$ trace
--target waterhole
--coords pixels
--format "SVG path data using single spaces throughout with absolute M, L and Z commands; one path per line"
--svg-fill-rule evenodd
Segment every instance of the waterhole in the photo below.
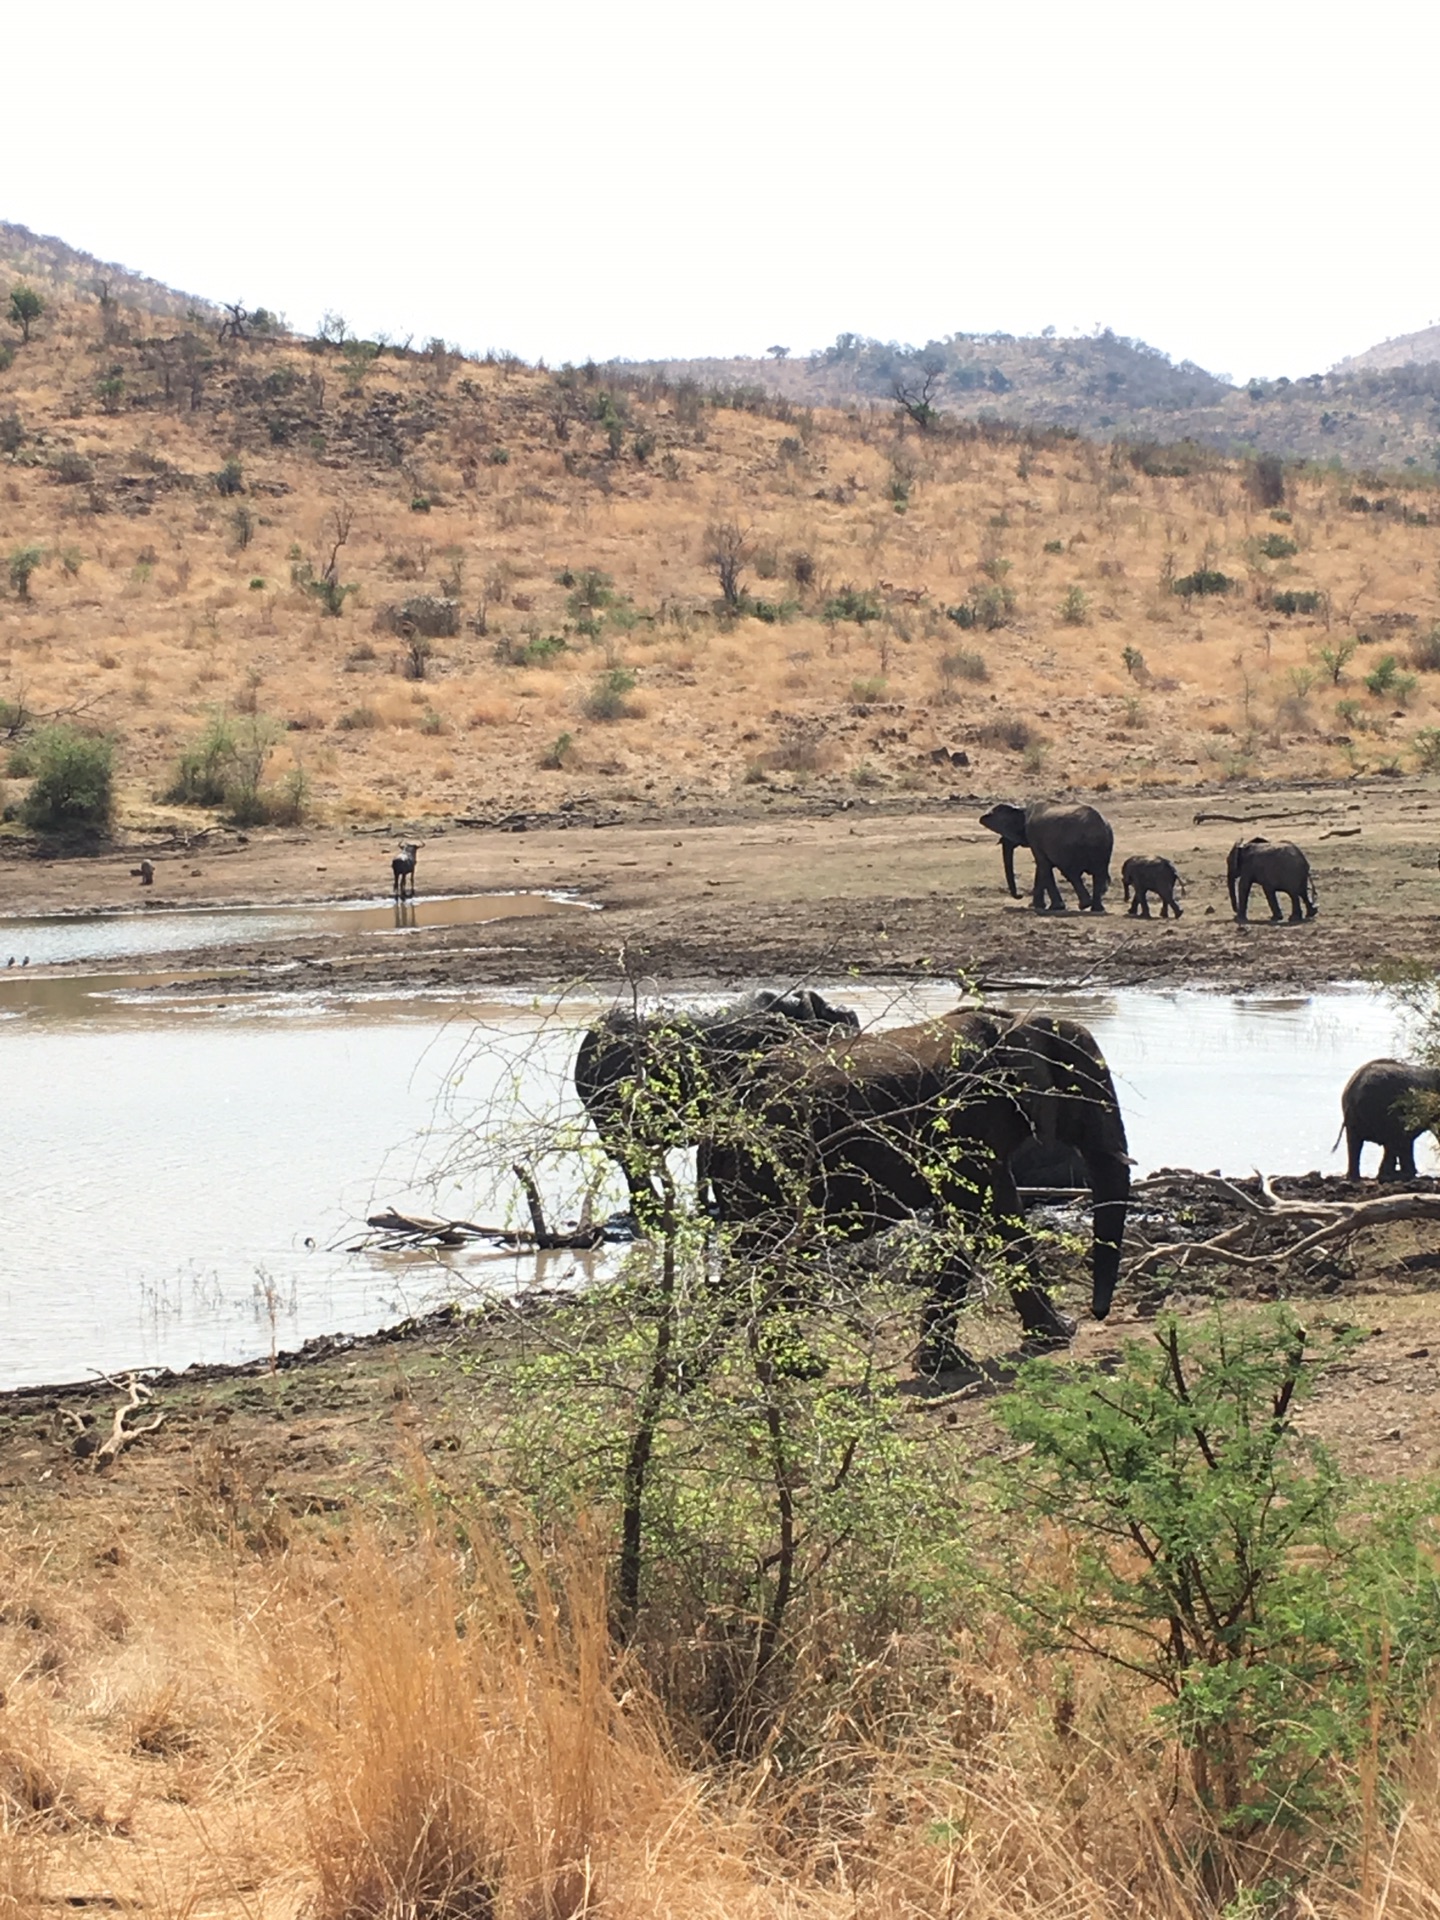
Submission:
M 473 1001 L 167 999 L 148 976 L 118 975 L 55 1000 L 11 1001 L 0 1026 L 6 1176 L 0 1194 L 0 1387 L 85 1377 L 87 1370 L 241 1360 L 324 1333 L 366 1331 L 466 1291 L 572 1280 L 576 1257 L 519 1258 L 475 1248 L 411 1255 L 348 1251 L 369 1213 L 387 1204 L 489 1223 L 520 1218 L 511 1162 L 533 1158 L 553 1219 L 578 1210 L 585 1166 L 573 1151 L 544 1156 L 558 1125 L 581 1131 L 569 1075 L 578 1036 L 598 1003 L 510 996 Z M 1404 1047 L 1393 1008 L 1364 990 L 1278 998 L 1142 992 L 1067 994 L 1029 990 L 993 996 L 1004 1004 L 1067 1011 L 1093 1028 L 1115 1073 L 1138 1172 L 1169 1164 L 1239 1173 L 1344 1169 L 1334 1148 L 1340 1086 L 1360 1061 Z M 823 989 L 876 1025 L 897 1024 L 953 1005 L 952 990 L 842 985 Z M 612 1180 L 599 1204 L 620 1204 L 621 1190 Z
M 590 905 L 559 894 L 520 891 L 454 896 L 426 896 L 400 901 L 385 897 L 342 903 L 176 908 L 161 906 L 140 911 L 0 919 L 0 976 L 30 966 L 104 962 L 315 936 L 366 933 L 383 934 L 482 923 L 500 919 L 595 911 Z

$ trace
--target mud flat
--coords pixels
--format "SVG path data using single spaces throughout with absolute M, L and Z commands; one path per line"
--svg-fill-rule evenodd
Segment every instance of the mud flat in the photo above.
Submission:
M 488 923 L 416 929 L 401 941 L 358 930 L 236 939 L 224 952 L 232 989 L 302 987 L 327 972 L 365 990 L 437 990 L 581 980 L 609 986 L 630 973 L 683 988 L 848 973 L 1105 984 L 1202 983 L 1224 988 L 1303 987 L 1367 978 L 1387 959 L 1440 953 L 1440 782 L 1401 780 L 1090 795 L 1116 826 L 1116 881 L 1106 914 L 1038 917 L 1004 893 L 997 841 L 976 820 L 991 795 L 964 794 L 926 812 L 856 801 L 808 808 L 801 797 L 689 815 L 529 816 L 525 832 L 458 827 L 429 835 L 422 856 L 427 887 L 452 895 L 513 890 L 570 895 L 605 911 L 543 910 Z M 148 909 L 372 899 L 387 882 L 393 836 L 317 831 L 209 838 L 201 849 L 152 854 L 158 870 Z M 1296 840 L 1310 853 L 1320 899 L 1320 917 L 1305 926 L 1233 925 L 1222 879 L 1227 846 L 1248 832 Z M 140 905 L 134 851 L 85 860 L 0 860 L 0 899 L 9 915 L 90 912 Z M 1169 853 L 1186 881 L 1184 918 L 1166 923 L 1129 920 L 1121 905 L 1117 868 L 1127 852 Z

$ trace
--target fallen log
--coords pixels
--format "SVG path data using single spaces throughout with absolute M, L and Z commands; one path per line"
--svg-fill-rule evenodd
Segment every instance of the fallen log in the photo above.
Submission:
M 147 1402 L 154 1400 L 154 1390 L 133 1374 L 127 1376 L 124 1385 L 128 1397 L 114 1412 L 110 1434 L 90 1455 L 92 1472 L 98 1473 L 110 1466 L 123 1450 L 140 1439 L 154 1434 L 165 1424 L 166 1414 L 161 1410 L 147 1423 L 132 1427 L 126 1425 L 127 1417 Z M 102 1374 L 110 1385 L 120 1387 L 119 1383 Z
M 1258 1206 L 1247 1196 L 1236 1194 L 1252 1208 L 1251 1217 L 1205 1240 L 1174 1242 L 1149 1248 L 1126 1268 L 1126 1279 L 1134 1279 L 1168 1262 L 1181 1271 L 1197 1258 L 1210 1256 L 1228 1264 L 1252 1269 L 1287 1263 L 1311 1251 L 1341 1243 L 1366 1228 L 1414 1219 L 1440 1221 L 1440 1194 L 1397 1193 L 1368 1201 L 1309 1203 L 1281 1201 L 1270 1195 L 1271 1207 Z M 1256 1215 L 1275 1222 L 1317 1219 L 1324 1223 L 1295 1242 L 1256 1253 L 1240 1252 L 1232 1243 L 1258 1226 Z M 1262 1180 L 1262 1192 L 1268 1193 L 1268 1184 Z

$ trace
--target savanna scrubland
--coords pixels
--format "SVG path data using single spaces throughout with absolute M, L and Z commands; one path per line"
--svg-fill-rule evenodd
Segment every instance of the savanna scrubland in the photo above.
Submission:
M 721 1309 L 692 1242 L 672 1269 L 642 1248 L 616 1284 L 235 1375 L 162 1382 L 130 1425 L 165 1420 L 106 1462 L 116 1387 L 10 1396 L 0 1418 L 0 1910 L 438 1920 L 581 1915 L 1419 1918 L 1440 1908 L 1433 1472 L 1440 1460 L 1430 1242 L 1413 1223 L 1368 1230 L 1340 1253 L 1122 1290 L 1121 1316 L 1012 1401 L 1007 1308 L 974 1315 L 992 1374 L 951 1394 L 910 1391 L 914 1288 L 852 1276 L 837 1304 Z M 30 904 L 111 904 L 133 886 L 129 852 L 38 867 L 26 751 L 56 721 L 111 739 L 121 848 L 165 845 L 225 814 L 292 823 L 225 856 L 161 865 L 169 898 L 373 888 L 375 848 L 348 829 L 418 827 L 448 883 L 578 885 L 607 898 L 586 961 L 619 929 L 654 941 L 670 974 L 698 940 L 720 974 L 802 963 L 945 971 L 986 951 L 953 918 L 956 871 L 1013 930 L 994 962 L 1079 975 L 1130 966 L 1198 978 L 1202 945 L 1237 979 L 1352 973 L 1367 911 L 1383 904 L 1376 954 L 1412 952 L 1431 927 L 1440 518 L 1424 482 L 910 416 L 890 405 L 835 412 L 611 369 L 548 370 L 330 337 L 310 342 L 112 302 L 50 298 L 0 376 L 6 844 Z M 934 812 L 951 795 L 1083 790 L 1135 830 L 1189 835 L 1215 897 L 1231 811 L 1256 819 L 1271 781 L 1336 845 L 1316 944 L 1205 928 L 1204 907 L 1161 929 L 1045 924 L 1066 957 L 1036 953 L 1036 922 L 1003 907 L 994 842 Z M 454 833 L 454 821 L 565 809 L 637 826 L 600 855 L 557 827 L 519 842 Z M 520 936 L 496 965 L 533 979 L 536 950 Z
M 0 374 L 0 484 L 8 590 L 0 604 L 0 695 L 9 722 L 66 715 L 114 737 L 118 822 L 135 833 L 198 817 L 176 766 L 223 719 L 295 814 L 333 823 L 421 823 L 599 798 L 622 807 L 753 802 L 766 791 L 934 798 L 958 783 L 987 792 L 1081 787 L 1099 792 L 1253 777 L 1290 780 L 1429 768 L 1436 757 L 1440 510 L 1422 479 L 1228 459 L 1196 447 L 1099 442 L 981 422 L 917 424 L 894 403 L 841 412 L 801 408 L 751 388 L 719 394 L 613 368 L 551 371 L 352 341 L 246 335 L 91 302 L 48 304 Z M 17 809 L 26 791 L 17 772 L 4 796 Z

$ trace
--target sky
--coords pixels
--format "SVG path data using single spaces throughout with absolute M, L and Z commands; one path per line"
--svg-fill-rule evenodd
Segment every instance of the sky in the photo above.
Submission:
M 955 332 L 1084 333 L 1104 325 L 1236 379 L 1304 374 L 1440 317 L 1440 252 L 1435 243 L 1433 125 L 1440 8 L 1330 9 L 1285 0 L 988 4 L 847 7 L 838 0 L 730 0 L 725 7 L 617 0 L 343 7 L 251 0 L 241 8 L 60 0 L 7 15 L 5 129 L 0 158 L 0 215 L 190 292 L 274 308 L 307 333 L 330 310 L 356 331 L 562 360 L 806 351 L 846 331 L 914 344 Z

